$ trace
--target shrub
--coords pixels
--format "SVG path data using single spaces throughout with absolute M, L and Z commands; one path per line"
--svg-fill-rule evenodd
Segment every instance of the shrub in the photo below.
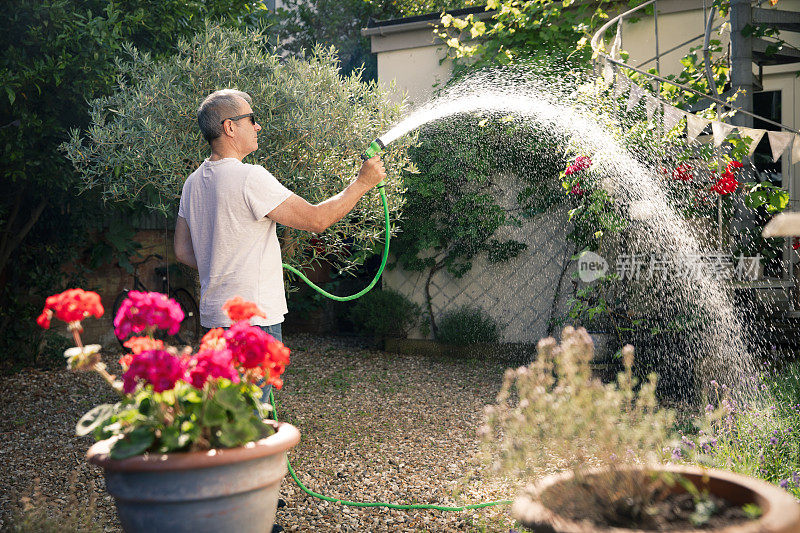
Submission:
M 421 315 L 421 307 L 399 293 L 388 289 L 371 291 L 359 299 L 350 312 L 350 317 L 358 331 L 368 335 L 400 337 L 406 336 L 409 330 L 418 323 Z
M 438 328 L 437 340 L 445 343 L 461 345 L 475 344 L 480 342 L 495 343 L 499 341 L 501 327 L 494 319 L 481 309 L 475 308 L 463 307 L 444 315 Z
M 315 204 L 341 191 L 355 177 L 362 162 L 359 156 L 370 142 L 400 119 L 401 105 L 392 103 L 377 83 L 363 83 L 356 74 L 342 77 L 335 51 L 318 48 L 307 58 L 282 58 L 266 50 L 267 37 L 259 32 L 228 29 L 209 24 L 192 39 L 179 42 L 177 55 L 162 61 L 129 47 L 127 60 L 118 62 L 119 85 L 113 95 L 90 103 L 91 124 L 85 137 L 75 130 L 63 148 L 79 173 L 85 188 L 99 188 L 107 200 L 145 202 L 149 207 L 167 213 L 175 210 L 184 180 L 211 153 L 197 126 L 195 111 L 206 95 L 220 88 L 235 88 L 249 93 L 263 129 L 259 135 L 259 149 L 244 161 L 263 165 L 294 192 Z M 370 252 L 383 235 L 383 214 L 378 191 L 370 191 L 348 215 L 326 232 L 317 235 L 281 228 L 284 262 L 303 269 L 323 259 L 343 270 L 353 270 L 366 258 L 353 250 Z M 398 174 L 407 163 L 402 141 L 393 143 L 382 156 L 388 173 L 387 190 L 390 213 L 395 219 L 403 201 Z
M 484 411 L 484 422 L 478 431 L 484 455 L 493 472 L 523 488 L 543 474 L 569 470 L 575 474 L 576 483 L 569 485 L 569 501 L 572 509 L 600 509 L 645 521 L 655 509 L 656 495 L 663 489 L 661 477 L 649 479 L 625 470 L 630 465 L 649 465 L 661 462 L 666 447 L 673 439 L 671 428 L 674 422 L 674 413 L 667 409 L 659 409 L 655 398 L 656 376 L 651 374 L 641 385 L 632 373 L 633 347 L 628 345 L 623 348 L 624 371 L 619 373 L 615 382 L 605 384 L 592 375 L 590 363 L 594 353 L 592 341 L 586 330 L 568 327 L 563 330 L 561 344 L 551 337 L 538 342 L 536 360 L 528 366 L 507 370 L 495 405 L 487 406 Z M 583 471 L 588 467 L 605 468 L 595 478 L 598 482 L 588 483 Z M 533 501 L 544 501 L 543 496 L 532 491 L 529 486 L 520 493 Z

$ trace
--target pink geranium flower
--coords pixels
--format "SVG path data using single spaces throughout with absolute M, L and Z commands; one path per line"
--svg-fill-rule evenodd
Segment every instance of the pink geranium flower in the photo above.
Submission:
M 132 333 L 138 333 L 151 326 L 160 329 L 167 330 L 170 335 L 176 334 L 179 330 L 184 314 L 178 303 L 161 293 L 151 292 L 130 291 L 120 307 L 114 320 L 115 332 L 118 338 L 123 339 Z
M 241 321 L 234 324 L 224 335 L 227 347 L 232 353 L 235 359 L 240 363 L 242 367 L 249 369 L 261 366 L 264 362 L 267 356 L 267 352 L 269 341 L 272 337 L 258 327 L 249 325 L 246 321 Z
M 234 361 L 232 352 L 226 348 L 221 350 L 203 350 L 191 357 L 189 362 L 190 368 L 188 375 L 188 380 L 195 388 L 202 389 L 208 379 L 221 378 L 227 379 L 234 383 L 238 383 L 240 381 L 238 373 L 233 364 Z
M 150 350 L 133 355 L 129 368 L 123 375 L 123 389 L 125 393 L 133 393 L 138 383 L 142 382 L 152 385 L 155 392 L 161 392 L 173 389 L 176 383 L 185 377 L 185 367 L 179 358 L 164 350 Z

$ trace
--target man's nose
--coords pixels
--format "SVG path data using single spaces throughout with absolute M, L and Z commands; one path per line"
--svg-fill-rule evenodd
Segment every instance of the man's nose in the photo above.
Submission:
M 263 128 L 261 126 L 257 121 L 254 126 L 256 131 L 258 132 L 259 131 Z

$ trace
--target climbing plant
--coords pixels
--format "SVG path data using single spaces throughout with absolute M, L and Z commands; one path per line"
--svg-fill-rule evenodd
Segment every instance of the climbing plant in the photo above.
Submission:
M 580 2 L 576 0 L 535 0 L 523 2 L 516 0 L 488 0 L 485 9 L 491 12 L 491 17 L 483 19 L 472 14 L 460 18 L 447 14 L 442 15 L 439 34 L 445 41 L 457 75 L 467 70 L 496 65 L 504 65 L 542 56 L 565 58 L 571 56 L 587 61 L 591 53 L 589 42 L 593 31 L 609 17 L 605 9 L 611 4 L 608 0 L 596 2 Z
M 394 243 L 395 256 L 406 270 L 425 272 L 426 309 L 431 330 L 435 337 L 439 331 L 432 305 L 430 289 L 432 278 L 442 270 L 459 279 L 469 271 L 475 258 L 483 254 L 491 263 L 500 263 L 516 257 L 527 248 L 526 244 L 515 239 L 501 236 L 500 229 L 518 226 L 563 201 L 563 194 L 559 189 L 558 174 L 564 163 L 562 156 L 562 140 L 555 134 L 535 129 L 513 120 L 471 116 L 459 116 L 422 128 L 419 141 L 410 148 L 410 156 L 418 171 L 404 173 L 406 203 L 400 232 Z
M 281 7 L 269 17 L 274 24 L 269 33 L 278 37 L 279 45 L 283 50 L 296 54 L 311 50 L 318 45 L 335 47 L 340 58 L 342 70 L 345 75 L 358 70 L 363 79 L 377 79 L 377 56 L 371 53 L 370 38 L 361 35 L 361 29 L 367 27 L 370 19 L 381 20 L 401 18 L 440 12 L 473 4 L 477 0 L 396 0 L 389 2 L 382 0 L 284 0 Z

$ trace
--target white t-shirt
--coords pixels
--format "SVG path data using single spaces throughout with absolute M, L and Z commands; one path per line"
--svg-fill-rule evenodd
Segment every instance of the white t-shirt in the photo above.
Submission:
M 256 325 L 271 325 L 283 322 L 287 308 L 284 290 L 280 247 L 276 232 L 276 223 L 265 216 L 293 194 L 263 167 L 244 163 L 232 157 L 216 161 L 205 160 L 186 180 L 183 187 L 178 215 L 187 221 L 200 277 L 201 291 L 200 312 L 202 325 L 206 328 L 228 326 L 232 323 L 222 309 L 223 303 L 236 296 L 254 302 L 265 312 L 267 318 L 255 317 L 250 322 Z

